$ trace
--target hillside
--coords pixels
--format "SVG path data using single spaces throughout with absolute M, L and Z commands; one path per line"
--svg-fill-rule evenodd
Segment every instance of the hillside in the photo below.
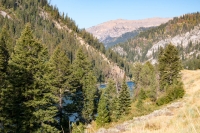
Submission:
M 51 56 L 54 50 L 57 45 L 61 45 L 66 52 L 69 57 L 71 64 L 75 58 L 76 53 L 79 48 L 83 49 L 84 52 L 92 63 L 93 65 L 93 69 L 98 80 L 99 81 L 104 81 L 111 77 L 122 78 L 124 74 L 125 67 L 127 75 L 129 70 L 128 71 L 129 65 L 123 59 L 116 54 L 112 53 L 112 51 L 107 52 L 103 44 L 96 39 L 89 33 L 84 30 L 78 28 L 73 20 L 68 16 L 63 13 L 61 16 L 58 9 L 54 6 L 48 4 L 48 1 L 45 0 L 41 1 L 27 1 L 20 1 L 16 2 L 10 1 L 0 1 L 1 5 L 0 6 L 0 31 L 5 24 L 8 30 L 13 42 L 14 46 L 16 42 L 13 41 L 18 38 L 19 38 L 20 34 L 26 23 L 30 23 L 33 29 L 33 33 L 36 37 L 40 41 L 47 46 L 49 55 Z M 118 57 L 118 61 L 114 60 Z M 111 54 L 114 56 L 109 56 Z M 124 64 L 123 66 L 120 64 Z
M 132 62 L 139 61 L 143 62 L 148 60 L 153 62 L 154 64 L 156 61 L 157 57 L 160 47 L 164 47 L 168 44 L 171 43 L 177 47 L 179 51 L 181 59 L 184 61 L 185 67 L 185 68 L 189 68 L 191 65 L 189 64 L 189 60 L 193 60 L 197 58 L 199 54 L 198 50 L 199 48 L 200 37 L 199 36 L 200 19 L 200 15 L 197 11 L 197 13 L 186 14 L 180 17 L 176 17 L 165 24 L 164 24 L 141 33 L 137 36 L 136 37 L 131 39 L 126 42 L 119 44 L 113 48 L 112 49 L 127 59 Z M 197 64 L 197 61 L 191 63 Z
M 121 43 L 125 42 L 130 39 L 136 36 L 141 32 L 145 31 L 153 27 L 143 28 L 145 27 L 141 27 L 131 32 L 127 32 L 118 37 L 109 37 L 111 36 L 107 37 L 104 41 L 101 42 L 106 46 L 104 47 L 109 48 L 119 43 Z
M 124 123 L 116 125 L 112 128 L 106 129 L 102 128 L 98 130 L 98 133 L 119 133 L 117 132 L 124 133 L 142 132 L 147 133 L 170 133 L 189 132 L 196 133 L 200 131 L 200 101 L 199 103 L 200 97 L 200 90 L 199 86 L 200 82 L 200 70 L 193 71 L 189 70 L 184 70 L 180 73 L 182 73 L 182 79 L 186 93 L 184 98 L 164 106 L 160 109 L 153 112 L 147 115 L 139 117 L 134 117 L 132 120 L 124 122 Z
M 133 20 L 125 20 L 121 19 L 108 21 L 93 27 L 86 29 L 87 31 L 91 33 L 107 46 L 108 44 L 108 43 L 112 42 L 114 38 L 119 37 L 124 34 L 128 32 L 133 32 L 139 30 L 139 28 L 143 27 L 146 28 L 160 25 L 161 24 L 166 22 L 172 18 L 147 18 L 149 19 Z

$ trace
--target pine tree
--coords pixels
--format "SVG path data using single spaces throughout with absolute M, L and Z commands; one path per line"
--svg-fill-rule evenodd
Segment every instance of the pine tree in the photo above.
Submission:
M 5 107 L 5 103 L 7 102 L 5 98 L 4 92 L 7 87 L 7 79 L 8 69 L 7 71 L 8 66 L 9 54 L 7 46 L 8 45 L 7 41 L 8 37 L 8 34 L 5 28 L 6 27 L 4 27 L 0 35 L 0 122 L 4 128 L 4 124 L 6 124 L 6 116 L 4 115 L 5 113 L 4 111 Z M 6 131 L 1 131 L 4 129 L 0 128 L 0 132 L 4 132 Z
M 52 93 L 48 75 L 49 71 L 49 67 L 47 63 L 48 59 L 48 54 L 46 48 L 33 37 L 31 29 L 29 24 L 27 24 L 16 44 L 13 53 L 9 62 L 9 66 L 11 70 L 11 74 L 9 76 L 9 80 L 12 85 L 10 89 L 7 89 L 7 95 L 12 99 L 11 103 L 8 103 L 7 108 L 11 110 L 10 115 L 8 119 L 12 120 L 12 122 L 8 128 L 12 127 L 13 132 L 19 132 L 23 133 L 28 132 L 57 132 L 56 128 L 51 125 L 56 122 L 54 118 L 56 112 L 56 108 L 54 105 L 54 97 Z M 10 93 L 13 92 L 13 94 Z
M 170 44 L 168 45 L 167 45 L 165 49 L 160 51 L 159 58 L 159 67 L 160 83 L 160 90 L 164 91 L 165 89 L 166 91 L 167 86 L 172 85 L 174 81 L 180 78 L 180 71 L 182 67 L 181 64 L 179 56 L 178 51 L 174 45 Z
M 54 93 L 57 101 L 58 109 L 57 117 L 59 118 L 59 124 L 58 126 L 60 130 L 66 127 L 64 126 L 67 125 L 68 121 L 65 121 L 65 117 L 69 117 L 64 113 L 65 106 L 64 105 L 64 100 L 67 96 L 67 92 L 68 94 L 70 91 L 69 77 L 71 73 L 70 72 L 69 68 L 70 66 L 70 62 L 65 52 L 61 49 L 60 45 L 58 45 L 55 50 L 53 54 L 50 59 L 51 73 L 50 72 L 51 85 L 54 89 Z M 66 128 L 65 130 L 67 130 Z
M 96 119 L 96 122 L 99 127 L 105 126 L 106 123 L 109 123 L 110 120 L 108 108 L 107 107 L 108 105 L 105 97 L 103 93 L 100 98 L 100 101 L 99 102 L 97 111 L 98 115 Z
M 84 78 L 85 80 L 88 74 L 91 70 L 91 65 L 84 54 L 82 50 L 83 49 L 79 49 L 77 53 L 76 57 L 73 63 L 72 64 L 71 70 L 72 72 L 70 78 L 70 83 L 72 86 L 73 93 L 72 97 L 73 103 L 74 111 L 78 113 L 80 118 L 81 118 L 82 111 L 84 107 L 84 98 L 86 94 L 84 94 L 83 90 Z M 85 121 L 81 119 L 82 123 L 83 122 Z M 84 87 L 86 88 L 86 84 Z
M 85 122 L 88 123 L 92 120 L 93 120 L 94 116 L 95 104 L 95 100 L 97 92 L 97 88 L 96 85 L 97 83 L 96 78 L 91 70 L 90 72 L 86 74 L 85 78 L 83 80 L 83 94 L 84 100 L 82 112 L 82 116 Z
M 121 115 L 125 115 L 129 113 L 131 104 L 130 94 L 128 88 L 128 87 L 125 81 L 125 78 L 124 78 L 121 89 L 119 95 L 119 101 L 120 113 Z
M 118 117 L 114 115 L 116 115 L 115 113 L 117 106 L 116 104 L 118 103 L 117 98 L 118 96 L 114 81 L 113 80 L 109 80 L 108 83 L 107 87 L 105 89 L 105 96 L 108 103 L 108 107 L 109 113 L 111 120 L 112 121 L 116 120 L 116 117 Z

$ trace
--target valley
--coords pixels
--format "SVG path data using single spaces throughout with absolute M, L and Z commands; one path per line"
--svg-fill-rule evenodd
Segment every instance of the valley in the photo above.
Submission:
M 196 133 L 200 131 L 200 106 L 199 102 L 200 92 L 199 88 L 200 78 L 200 13 L 198 12 L 183 14 L 177 17 L 166 17 L 166 15 L 156 15 L 149 17 L 143 15 L 154 12 L 159 13 L 164 10 L 163 5 L 169 5 L 168 2 L 159 6 L 150 3 L 146 6 L 147 1 L 138 8 L 137 1 L 122 2 L 117 8 L 115 4 L 110 3 L 107 5 L 101 1 L 95 1 L 101 3 L 97 4 L 92 2 L 82 1 L 78 4 L 71 1 L 55 1 L 62 4 L 67 12 L 62 12 L 62 8 L 53 5 L 51 0 L 0 0 L 0 132 L 5 133 L 32 133 L 36 132 L 49 133 L 121 133 L 143 132 L 145 133 L 178 132 L 192 132 Z M 80 22 L 73 19 L 75 14 L 90 25 L 97 20 L 99 21 L 111 11 L 112 15 L 105 22 L 89 28 L 79 28 Z M 130 16 L 137 19 L 117 19 L 111 19 L 120 14 L 124 17 Z M 123 13 L 126 8 L 130 8 L 127 13 Z M 101 83 L 105 83 L 102 90 L 100 87 Z M 100 6 L 100 14 L 97 13 Z M 67 13 L 71 11 L 76 14 Z M 158 10 L 161 6 L 163 10 Z M 151 6 L 156 8 L 151 8 L 147 10 Z M 90 11 L 84 14 L 86 10 Z M 145 14 L 141 13 L 145 10 Z

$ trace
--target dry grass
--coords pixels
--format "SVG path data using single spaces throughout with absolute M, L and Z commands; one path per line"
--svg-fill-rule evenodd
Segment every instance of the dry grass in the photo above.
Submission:
M 182 73 L 182 78 L 186 92 L 186 94 L 183 99 L 179 100 L 179 101 L 184 103 L 182 107 L 172 110 L 173 114 L 172 116 L 165 116 L 165 115 L 152 118 L 148 120 L 141 122 L 135 124 L 129 125 L 129 129 L 125 132 L 123 133 L 200 133 L 200 70 L 194 71 L 183 70 Z
M 182 73 L 182 79 L 186 93 L 184 97 L 177 101 L 182 103 L 182 106 L 177 108 L 170 109 L 173 115 L 166 115 L 156 116 L 147 120 L 140 121 L 131 123 L 127 126 L 126 131 L 123 133 L 200 133 L 200 70 L 193 71 L 185 70 L 184 70 L 180 73 Z M 97 131 L 96 125 L 95 122 L 91 125 L 92 131 L 87 132 L 89 133 L 93 133 Z M 107 128 L 112 127 L 113 127 L 117 124 L 121 124 L 123 120 L 115 123 L 110 123 Z M 139 112 L 130 112 L 134 114 L 134 116 L 140 115 L 142 114 L 136 114 Z M 132 111 L 134 111 L 135 106 L 132 106 Z M 161 108 L 167 108 L 167 104 L 166 106 L 162 106 Z M 128 119 L 128 117 L 133 117 L 131 116 L 125 116 L 127 117 L 123 119 Z M 152 105 L 152 109 L 148 109 L 150 110 L 155 109 L 154 105 L 153 107 Z M 148 111 L 146 112 L 141 112 L 147 114 L 149 112 Z

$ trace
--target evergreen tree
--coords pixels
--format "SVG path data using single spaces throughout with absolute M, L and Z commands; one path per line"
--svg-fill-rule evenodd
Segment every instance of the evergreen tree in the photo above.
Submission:
M 119 101 L 120 113 L 121 115 L 125 115 L 129 113 L 131 104 L 130 94 L 128 88 L 127 84 L 126 83 L 125 78 L 124 78 L 121 89 L 119 95 Z
M 4 128 L 4 126 L 6 118 L 4 110 L 5 102 L 9 102 L 7 101 L 6 101 L 5 97 L 4 92 L 7 87 L 7 76 L 8 72 L 7 70 L 8 66 L 9 54 L 7 46 L 8 42 L 7 44 L 8 34 L 5 28 L 5 27 L 4 27 L 0 35 L 0 122 Z M 2 128 L 0 128 L 0 132 L 4 132 Z
M 108 108 L 107 107 L 108 105 L 104 94 L 101 94 L 100 101 L 99 102 L 97 111 L 98 115 L 96 119 L 96 122 L 99 127 L 101 127 L 105 125 L 107 122 L 108 124 L 110 120 Z
M 174 81 L 177 81 L 180 76 L 180 70 L 182 69 L 181 62 L 179 56 L 178 51 L 174 45 L 170 44 L 168 45 L 167 45 L 165 49 L 160 51 L 158 62 L 159 60 L 159 68 L 160 84 L 160 90 L 166 90 L 167 86 L 172 85 Z
M 73 63 L 72 62 L 71 73 L 72 71 L 70 78 L 70 83 L 72 86 L 72 92 L 73 90 L 72 98 L 73 102 L 74 112 L 77 112 L 79 115 L 79 117 L 83 123 L 85 121 L 81 119 L 82 117 L 82 113 L 84 106 L 84 99 L 86 96 L 86 100 L 88 97 L 85 95 L 89 94 L 88 91 L 85 90 L 89 89 L 90 90 L 93 85 L 92 85 L 89 87 L 87 87 L 86 82 L 88 81 L 84 80 L 88 78 L 87 75 L 89 76 L 89 72 L 91 71 L 91 65 L 86 57 L 83 52 L 82 49 L 79 49 L 77 53 L 76 57 Z M 84 91 L 87 93 L 88 94 L 84 94 Z M 83 84 L 85 84 L 85 85 L 83 88 Z M 91 75 L 90 78 L 92 78 Z M 84 90 L 82 89 L 84 88 Z
M 10 88 L 5 92 L 7 97 L 11 97 L 12 101 L 6 105 L 8 111 L 10 110 L 8 118 L 9 124 L 5 129 L 13 130 L 13 132 L 19 132 L 23 133 L 32 132 L 56 132 L 57 130 L 52 125 L 55 121 L 54 117 L 56 112 L 55 106 L 53 106 L 54 102 L 54 97 L 52 93 L 51 87 L 49 83 L 49 78 L 46 73 L 49 73 L 49 68 L 47 64 L 48 59 L 48 55 L 47 51 L 42 44 L 33 37 L 31 29 L 29 24 L 27 24 L 16 44 L 13 53 L 9 62 L 9 66 L 11 70 L 11 72 L 9 76 L 9 80 L 11 84 Z
M 59 120 L 59 125 L 58 125 L 60 130 L 67 127 L 64 126 L 67 125 L 68 125 L 68 121 L 65 121 L 65 117 L 67 117 L 65 113 L 64 112 L 65 107 L 64 104 L 64 100 L 67 96 L 67 92 L 68 94 L 70 91 L 70 87 L 69 80 L 70 72 L 69 68 L 70 66 L 70 62 L 65 52 L 61 49 L 60 45 L 58 45 L 55 50 L 53 54 L 50 59 L 51 71 L 50 75 L 51 79 L 51 85 L 54 89 L 55 92 L 54 93 L 56 97 L 57 100 L 58 110 L 57 116 Z M 66 128 L 65 130 L 67 130 Z
M 105 89 L 105 96 L 107 100 L 108 104 L 109 116 L 110 114 L 111 121 L 116 120 L 116 114 L 115 112 L 117 108 L 117 105 L 116 105 L 118 102 L 117 98 L 118 96 L 115 84 L 113 80 L 109 80 L 108 83 L 107 87 Z
M 95 104 L 95 100 L 97 93 L 97 89 L 96 85 L 97 83 L 96 78 L 91 70 L 89 73 L 87 73 L 83 80 L 83 95 L 84 99 L 82 112 L 82 116 L 85 122 L 88 123 L 92 120 L 93 120 L 94 116 Z

